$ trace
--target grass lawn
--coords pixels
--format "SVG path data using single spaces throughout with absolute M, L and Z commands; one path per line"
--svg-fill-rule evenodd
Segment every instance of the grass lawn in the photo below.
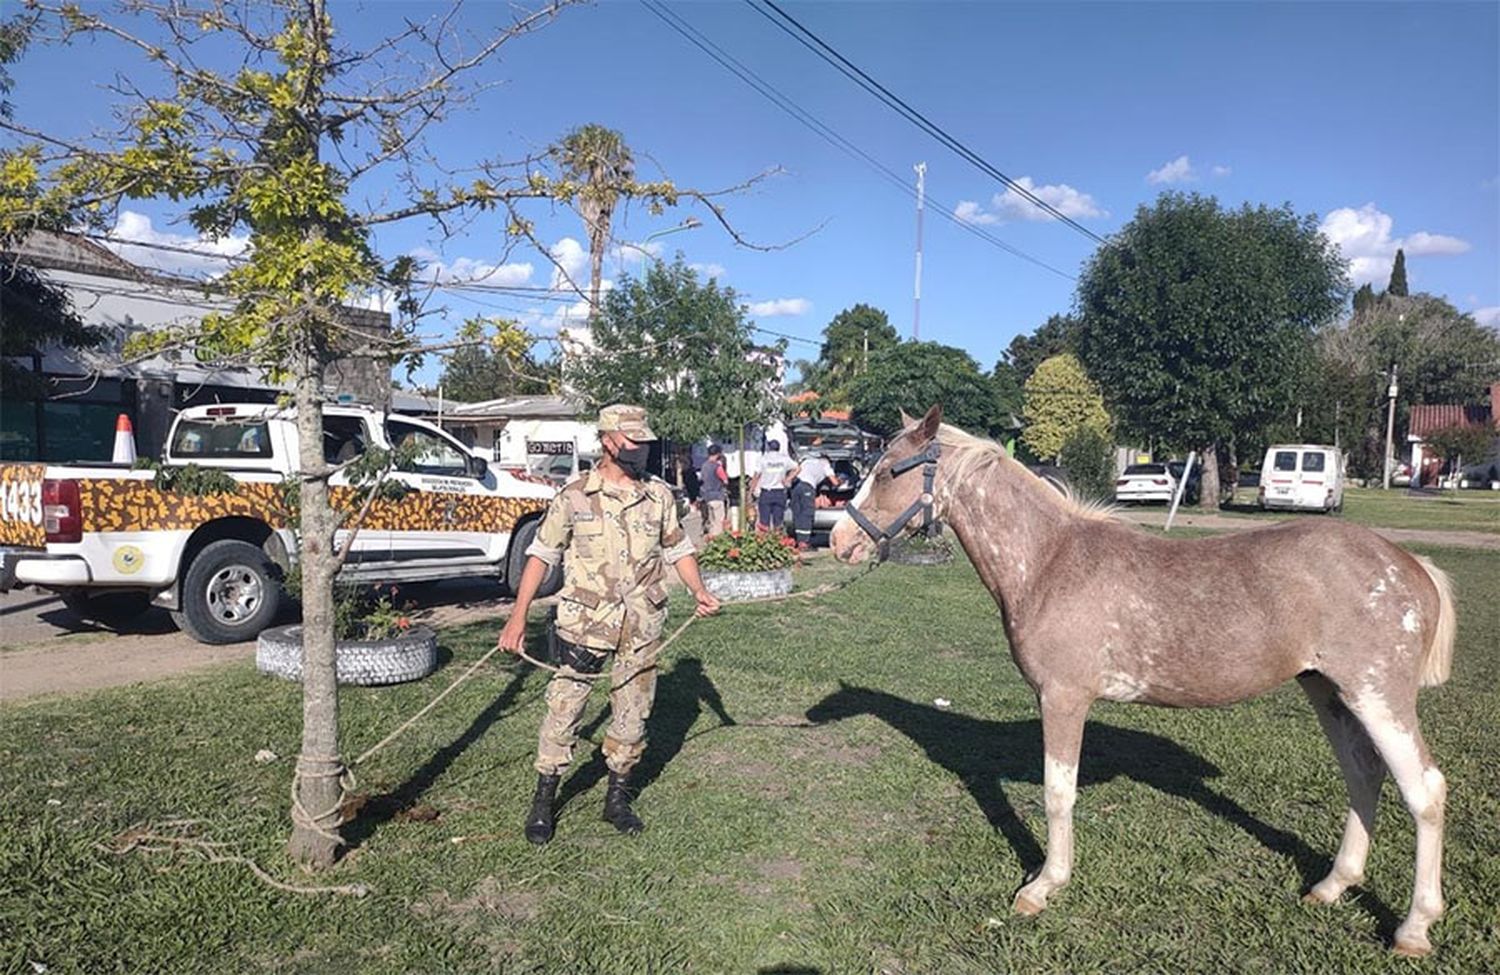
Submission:
M 1446 491 L 1439 494 L 1411 494 L 1405 489 L 1394 488 L 1388 491 L 1377 488 L 1348 487 L 1345 492 L 1345 504 L 1342 518 L 1376 528 L 1397 528 L 1500 533 L 1500 492 L 1476 491 Z M 1262 512 L 1256 507 L 1255 490 L 1241 488 L 1236 492 L 1235 505 L 1221 513 L 1273 520 L 1288 518 L 1288 512 Z
M 1000 620 L 966 563 L 932 569 L 888 566 L 815 603 L 743 606 L 687 630 L 663 671 L 638 807 L 649 829 L 630 841 L 599 820 L 604 765 L 586 742 L 569 783 L 557 841 L 538 851 L 520 837 L 545 675 L 495 662 L 359 773 L 358 790 L 372 797 L 349 830 L 356 846 L 325 882 L 369 884 L 366 899 L 295 896 L 270 889 L 241 866 L 106 852 L 98 847 L 140 820 L 198 819 L 203 837 L 231 843 L 284 879 L 302 880 L 283 857 L 288 783 L 300 725 L 300 690 L 240 665 L 174 682 L 4 707 L 0 717 L 0 970 L 53 972 L 572 972 L 1496 972 L 1500 966 L 1500 768 L 1494 755 L 1500 710 L 1500 579 L 1493 552 L 1432 549 L 1460 590 L 1460 640 L 1452 682 L 1422 695 L 1424 731 L 1450 782 L 1445 917 L 1432 930 L 1436 953 L 1421 964 L 1391 957 L 1386 945 L 1412 890 L 1412 821 L 1388 783 L 1365 887 L 1335 907 L 1303 906 L 1298 896 L 1326 870 L 1343 822 L 1343 784 L 1310 710 L 1294 686 L 1228 710 L 1181 712 L 1101 703 L 1093 712 L 1082 759 L 1074 881 L 1038 919 L 1012 917 L 1009 904 L 1026 871 L 1038 866 L 1045 832 L 1037 706 L 1003 648 Z M 493 643 L 494 626 L 446 630 L 450 659 L 438 676 L 413 686 L 345 692 L 342 715 L 346 755 L 371 745 Z M 848 571 L 825 561 L 803 570 L 805 586 Z M 598 696 L 586 732 L 602 741 Z M 257 765 L 259 748 L 283 757 Z

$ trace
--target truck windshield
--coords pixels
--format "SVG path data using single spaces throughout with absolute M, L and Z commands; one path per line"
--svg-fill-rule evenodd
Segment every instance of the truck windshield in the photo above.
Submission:
M 268 425 L 263 421 L 238 421 L 216 422 L 184 420 L 177 424 L 169 450 L 170 456 L 200 459 L 229 459 L 270 458 L 273 454 Z

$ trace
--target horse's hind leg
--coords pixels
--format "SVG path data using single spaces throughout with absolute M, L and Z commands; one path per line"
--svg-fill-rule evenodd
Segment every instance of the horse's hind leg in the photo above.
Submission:
M 1299 682 L 1313 707 L 1333 749 L 1347 786 L 1349 805 L 1342 841 L 1329 874 L 1312 888 L 1305 898 L 1308 902 L 1333 903 L 1352 885 L 1360 883 L 1363 878 L 1385 766 L 1359 720 L 1339 701 L 1334 684 L 1319 673 L 1308 673 L 1299 677 Z
M 1414 679 L 1411 686 L 1399 689 L 1362 687 L 1357 693 L 1341 695 L 1351 711 L 1358 717 L 1397 783 L 1416 824 L 1416 850 L 1414 890 L 1409 914 L 1395 932 L 1395 953 L 1413 956 L 1425 955 L 1432 949 L 1427 934 L 1430 924 L 1442 914 L 1444 906 L 1441 888 L 1442 849 L 1446 788 L 1444 776 L 1431 760 L 1418 726 L 1415 704 L 1416 688 Z
M 1085 693 L 1044 689 L 1040 695 L 1044 746 L 1044 786 L 1048 833 L 1045 862 L 1040 872 L 1016 894 L 1013 907 L 1016 912 L 1032 916 L 1044 909 L 1049 895 L 1066 884 L 1070 878 L 1073 859 L 1073 825 L 1072 816 L 1076 795 L 1077 772 L 1084 725 L 1091 700 Z

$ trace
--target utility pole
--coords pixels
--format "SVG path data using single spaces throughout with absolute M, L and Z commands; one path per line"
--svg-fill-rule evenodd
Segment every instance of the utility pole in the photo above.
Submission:
M 868 326 L 863 330 L 863 360 L 861 374 L 868 372 L 869 345 L 868 340 Z
M 920 339 L 920 310 L 922 267 L 922 239 L 926 165 L 925 161 L 914 165 L 917 176 L 916 246 L 913 331 L 913 340 Z
M 1387 490 L 1391 487 L 1392 470 L 1394 457 L 1393 446 L 1394 415 L 1398 393 L 1397 372 L 1397 364 L 1393 362 L 1391 367 L 1387 394 L 1389 399 L 1385 449 L 1383 488 Z

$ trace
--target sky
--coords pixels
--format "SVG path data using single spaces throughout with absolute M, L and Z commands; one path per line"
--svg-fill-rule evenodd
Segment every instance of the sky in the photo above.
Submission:
M 1299 214 L 1313 214 L 1350 264 L 1352 280 L 1384 288 L 1396 247 L 1405 247 L 1410 290 L 1437 293 L 1488 324 L 1500 326 L 1500 5 L 1493 3 L 786 3 L 782 7 L 837 51 L 1005 174 L 1103 238 L 1168 189 L 1211 194 L 1228 206 L 1289 203 Z M 625 211 L 615 227 L 621 245 L 605 268 L 611 280 L 643 259 L 630 244 L 696 215 L 705 226 L 654 240 L 653 254 L 682 257 L 742 296 L 764 340 L 789 335 L 788 358 L 815 358 L 820 331 L 837 312 L 860 301 L 884 309 L 902 336 L 913 335 L 916 201 L 871 164 L 821 138 L 674 31 L 640 0 L 606 0 L 566 10 L 552 24 L 506 45 L 473 103 L 431 134 L 433 155 L 447 168 L 539 151 L 576 125 L 594 121 L 623 132 L 644 175 L 704 189 L 731 187 L 765 171 L 776 173 L 722 202 L 738 231 L 770 252 L 739 247 L 703 210 Z M 670 3 L 669 11 L 906 184 L 915 184 L 914 164 L 927 163 L 920 338 L 963 347 L 987 370 L 1013 337 L 1072 307 L 1076 276 L 1098 243 L 1039 210 L 872 98 L 744 2 Z M 383 254 L 415 253 L 439 282 L 480 277 L 488 284 L 542 288 L 555 284 L 554 258 L 580 281 L 587 277 L 581 220 L 562 207 L 534 208 L 537 234 L 552 252 L 506 251 L 499 219 L 477 219 L 447 239 L 430 224 L 381 229 L 376 239 Z M 115 77 L 150 78 L 139 59 L 116 43 L 92 41 L 73 49 L 37 46 L 13 69 L 17 122 L 79 135 L 109 126 Z M 544 335 L 584 310 L 569 294 L 442 292 L 435 294 L 436 334 L 474 313 L 514 316 Z M 434 3 L 331 1 L 335 22 L 350 43 L 370 40 L 446 9 Z M 170 244 L 193 243 L 179 206 L 140 200 L 120 215 L 115 236 Z M 475 2 L 456 21 L 477 36 L 506 22 L 512 6 Z M 133 249 L 126 256 L 173 266 L 220 267 L 179 253 Z M 396 187 L 362 184 L 361 195 L 378 203 Z M 1027 255 L 1024 259 L 964 229 L 961 222 Z M 431 361 L 414 378 L 431 384 L 439 367 Z M 220 241 L 210 249 L 232 253 L 243 241 Z

